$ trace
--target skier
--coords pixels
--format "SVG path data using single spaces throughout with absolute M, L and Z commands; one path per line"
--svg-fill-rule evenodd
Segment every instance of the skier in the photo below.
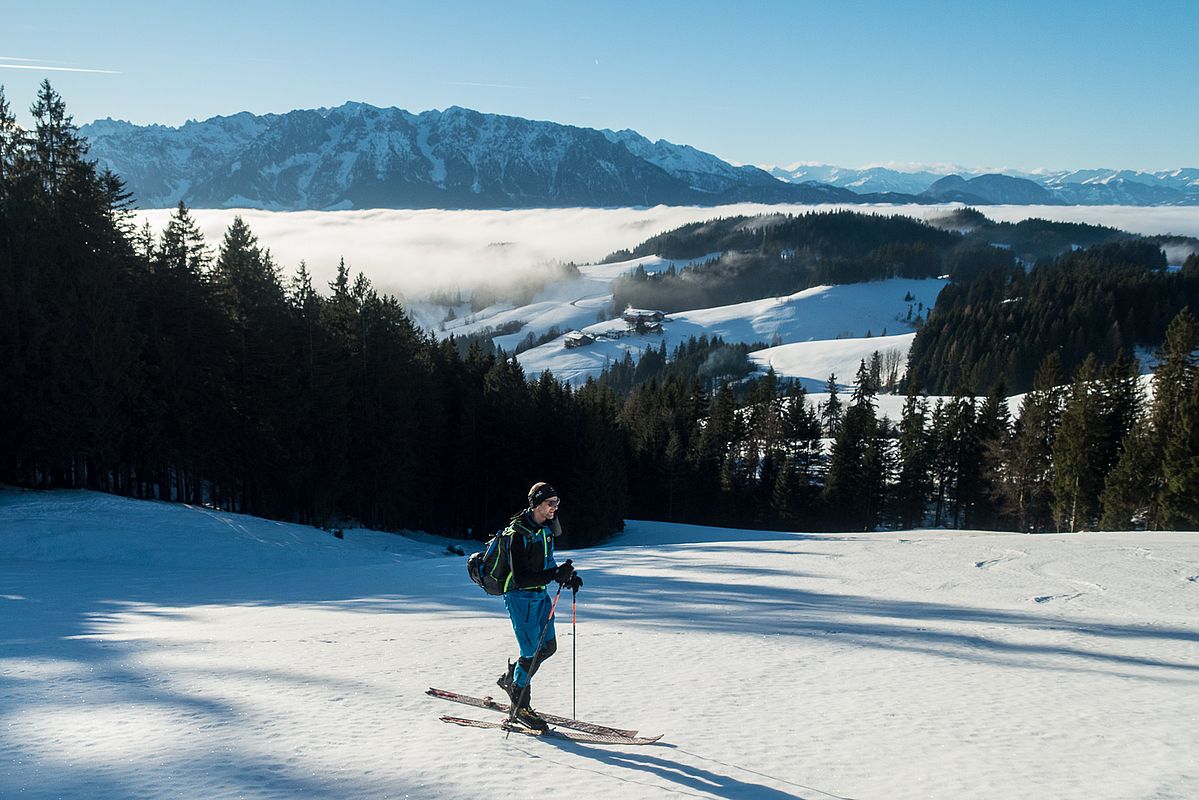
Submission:
M 528 492 L 528 508 L 513 517 L 506 532 L 511 535 L 509 551 L 512 588 L 502 595 L 518 642 L 520 655 L 516 663 L 509 661 L 506 672 L 496 681 L 512 700 L 513 719 L 530 728 L 545 731 L 547 723 L 532 710 L 529 683 L 541 664 L 556 652 L 557 642 L 551 614 L 552 602 L 545 586 L 554 579 L 562 586 L 576 592 L 583 583 L 569 559 L 559 566 L 553 555 L 553 539 L 561 533 L 561 525 L 556 517 L 560 499 L 555 489 L 546 482 L 537 482 Z

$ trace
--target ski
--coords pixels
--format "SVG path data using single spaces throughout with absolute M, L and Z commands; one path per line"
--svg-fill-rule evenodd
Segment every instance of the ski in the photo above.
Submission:
M 618 736 L 635 739 L 639 731 L 620 729 L 539 712 L 538 713 L 547 723 L 602 736 Z M 510 712 L 509 704 L 497 702 L 491 697 L 477 698 L 435 688 L 431 688 L 425 693 L 434 697 L 490 710 L 506 714 Z
M 580 743 L 620 745 L 647 745 L 656 743 L 661 737 L 644 737 L 603 734 L 593 734 L 567 728 L 550 728 L 544 731 L 539 731 L 514 723 L 486 721 L 443 715 L 440 719 L 445 722 L 467 727 L 496 729 L 533 736 L 564 739 Z

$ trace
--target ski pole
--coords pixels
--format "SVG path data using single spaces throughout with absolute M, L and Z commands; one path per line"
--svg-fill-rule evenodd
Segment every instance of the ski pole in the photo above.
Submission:
M 532 663 L 529 669 L 529 680 L 523 688 L 517 700 L 510 708 L 508 722 L 513 724 L 517 709 L 523 704 L 528 693 L 532 675 L 537 670 L 546 635 L 553 618 L 562 587 L 560 583 L 552 603 L 550 613 L 542 630 Z M 511 733 L 507 731 L 505 738 Z
M 577 620 L 576 615 L 578 587 L 572 586 L 572 718 L 578 719 L 577 708 Z

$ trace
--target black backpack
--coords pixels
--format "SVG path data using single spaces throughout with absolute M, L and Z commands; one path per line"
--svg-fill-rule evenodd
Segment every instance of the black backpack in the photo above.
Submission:
M 504 529 L 497 533 L 487 542 L 484 550 L 470 555 L 467 564 L 468 574 L 473 582 L 478 585 L 489 595 L 503 595 L 508 587 L 511 575 L 510 568 L 511 529 Z

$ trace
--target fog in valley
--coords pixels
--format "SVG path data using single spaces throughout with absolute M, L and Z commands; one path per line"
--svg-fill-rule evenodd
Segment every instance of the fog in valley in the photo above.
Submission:
M 304 260 L 316 286 L 324 287 L 335 277 L 339 259 L 344 258 L 353 276 L 362 271 L 378 290 L 416 301 L 436 292 L 464 290 L 483 285 L 497 291 L 546 276 L 548 265 L 593 263 L 618 250 L 633 247 L 652 236 L 691 222 L 729 216 L 841 210 L 931 219 L 957 206 L 895 205 L 781 205 L 741 204 L 716 207 L 589 208 L 517 210 L 390 210 L 275 212 L 250 209 L 195 209 L 191 211 L 215 253 L 232 218 L 242 216 L 288 277 Z M 979 209 L 992 220 L 1013 222 L 1036 217 L 1059 221 L 1101 224 L 1140 234 L 1173 234 L 1199 237 L 1199 207 L 1061 206 L 986 206 Z M 160 233 L 173 209 L 139 210 L 138 225 L 145 219 Z M 1168 252 L 1171 263 L 1181 263 L 1187 252 Z

